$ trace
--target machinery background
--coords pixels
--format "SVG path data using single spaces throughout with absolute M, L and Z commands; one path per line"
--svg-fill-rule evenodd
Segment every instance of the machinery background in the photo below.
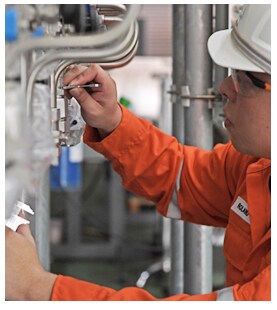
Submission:
M 75 99 L 68 100 L 64 95 L 62 76 L 69 65 L 96 63 L 108 70 L 117 83 L 120 102 L 140 116 L 147 118 L 166 132 L 175 136 L 181 142 L 209 149 L 217 142 L 226 142 L 227 138 L 221 125 L 223 102 L 217 91 L 221 80 L 227 75 L 226 70 L 213 66 L 205 48 L 199 50 L 199 42 L 204 42 L 213 31 L 227 27 L 233 9 L 237 10 L 238 6 L 218 5 L 178 5 L 38 4 L 15 4 L 5 6 L 5 168 L 5 217 L 9 219 L 15 203 L 19 200 L 31 206 L 36 213 L 31 222 L 31 228 L 36 240 L 39 256 L 44 268 L 116 288 L 128 285 L 144 286 L 157 296 L 186 292 L 191 293 L 202 293 L 224 285 L 224 262 L 221 251 L 224 231 L 161 218 L 155 211 L 155 207 L 152 203 L 125 191 L 118 176 L 103 157 L 83 145 L 82 136 L 84 125 L 79 106 Z M 197 122 L 200 116 L 203 123 Z

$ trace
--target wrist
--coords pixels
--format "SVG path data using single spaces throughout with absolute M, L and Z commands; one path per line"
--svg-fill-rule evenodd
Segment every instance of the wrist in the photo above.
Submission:
M 122 116 L 122 112 L 121 108 L 119 104 L 116 104 L 115 106 L 115 110 L 113 119 L 112 120 L 109 124 L 109 127 L 105 128 L 99 128 L 97 129 L 99 134 L 100 138 L 103 139 L 113 132 L 119 125 L 121 121 Z

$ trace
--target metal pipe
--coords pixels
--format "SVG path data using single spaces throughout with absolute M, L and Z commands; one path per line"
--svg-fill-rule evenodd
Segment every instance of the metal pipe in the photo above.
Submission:
M 49 204 L 50 196 L 50 192 L 49 188 L 50 180 L 50 173 L 49 168 L 42 176 L 40 180 L 38 191 L 34 194 L 35 202 L 35 237 L 38 255 L 40 260 L 41 264 L 45 270 L 50 271 L 50 239 L 49 235 L 50 227 L 50 202 Z
M 212 85 L 212 71 L 211 62 L 207 48 L 207 41 L 212 32 L 212 5 L 194 5 L 186 5 L 186 25 L 185 42 L 186 50 L 185 54 L 186 64 L 186 81 L 189 88 L 189 92 L 192 96 L 203 95 L 207 94 Z M 194 224 L 186 223 L 185 226 L 185 292 L 191 294 L 200 294 L 212 291 L 212 228 Z M 213 147 L 213 137 L 212 110 L 208 107 L 207 100 L 201 99 L 189 99 L 190 105 L 186 109 L 186 113 L 185 130 L 186 134 L 185 139 L 185 144 L 199 147 L 208 150 Z
M 185 23 L 185 13 L 186 5 L 173 5 L 173 86 L 178 91 L 184 85 L 185 79 L 185 55 L 184 38 L 185 31 L 184 27 Z M 177 220 L 171 220 L 171 269 L 169 281 L 170 281 L 170 294 L 172 295 L 179 294 L 184 292 L 184 222 Z M 173 117 L 172 126 L 172 133 L 180 143 L 184 143 L 184 109 L 181 104 L 181 99 L 177 97 L 175 102 L 173 104 L 173 109 L 172 113 Z
M 133 50 L 125 57 L 124 58 L 114 62 L 94 62 L 92 63 L 97 64 L 103 68 L 106 69 L 118 68 L 123 66 L 125 65 L 132 60 L 136 53 L 138 46 L 138 42 L 137 42 Z M 88 63 L 89 62 L 84 61 L 80 58 L 76 58 L 78 59 L 72 59 L 65 62 L 60 66 L 58 68 L 56 71 L 54 77 L 55 75 L 54 81 L 55 79 L 55 85 L 57 85 L 57 81 L 60 75 L 65 68 L 73 64 L 81 64 L 89 66 L 92 62 Z
M 126 57 L 128 63 L 131 59 L 129 54 L 133 57 L 137 48 L 138 27 L 136 23 L 135 30 L 130 29 L 129 34 L 124 41 L 120 44 L 112 49 L 108 48 L 104 50 L 84 51 L 85 50 L 70 51 L 66 51 L 56 52 L 50 53 L 40 59 L 35 65 L 32 69 L 31 73 L 29 77 L 27 91 L 27 111 L 28 115 L 32 116 L 32 100 L 33 86 L 36 79 L 37 74 L 47 65 L 57 60 L 64 59 L 78 59 L 84 62 L 90 62 L 94 61 L 95 63 L 102 62 L 106 63 L 114 61 Z M 132 41 L 130 45 L 130 35 L 135 34 L 131 38 Z M 129 44 L 126 48 L 126 41 Z M 119 55 L 115 53 L 120 52 Z
M 22 52 L 27 51 L 40 49 L 65 48 L 65 49 L 72 48 L 89 48 L 103 46 L 110 44 L 113 42 L 126 32 L 127 32 L 131 25 L 138 15 L 140 6 L 135 4 L 130 6 L 126 15 L 122 23 L 117 24 L 106 32 L 93 34 L 94 35 L 81 35 L 75 36 L 71 35 L 66 37 L 48 37 L 40 38 L 35 40 L 31 38 L 27 39 L 19 39 L 16 45 L 14 45 L 6 56 L 6 68 L 12 65 L 14 61 Z
M 216 10 L 215 23 L 215 31 L 219 31 L 228 28 L 228 4 L 216 4 L 215 6 Z M 228 74 L 228 69 L 214 64 L 215 70 L 215 89 L 218 90 L 222 81 L 225 79 Z
M 110 12 L 114 11 L 119 12 L 125 14 L 127 11 L 127 9 L 125 5 L 117 4 L 96 4 L 96 8 L 100 10 L 101 13 L 101 15 L 103 10 L 106 14 L 106 12 Z
M 222 100 L 215 103 L 213 111 L 213 120 L 216 132 L 219 136 L 218 138 L 219 142 L 227 142 L 229 138 L 226 130 L 222 127 L 222 123 L 224 120 L 223 114 L 223 110 L 224 104 Z M 219 31 L 228 28 L 228 4 L 215 4 L 215 31 Z M 218 93 L 220 88 L 221 82 L 227 77 L 228 73 L 228 69 L 214 64 L 214 88 L 216 93 Z

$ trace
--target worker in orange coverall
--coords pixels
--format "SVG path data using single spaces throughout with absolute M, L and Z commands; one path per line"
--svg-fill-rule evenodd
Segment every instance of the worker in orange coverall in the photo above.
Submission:
M 76 98 L 82 107 L 82 113 L 87 125 L 84 136 L 85 143 L 111 161 L 114 169 L 121 175 L 125 188 L 154 202 L 162 215 L 195 223 L 227 228 L 224 243 L 224 253 L 226 260 L 226 288 L 205 294 L 192 296 L 185 294 L 181 294 L 162 299 L 170 301 L 213 300 L 271 300 L 271 196 L 270 191 L 271 161 L 271 55 L 270 26 L 271 20 L 270 5 L 252 5 L 246 6 L 238 21 L 232 29 L 220 31 L 213 34 L 208 41 L 208 49 L 213 60 L 221 66 L 231 68 L 231 75 L 223 81 L 219 91 L 228 99 L 224 108 L 225 118 L 225 126 L 230 135 L 230 143 L 218 145 L 211 151 L 206 151 L 195 147 L 182 145 L 173 137 L 167 135 L 147 121 L 137 117 L 117 102 L 116 85 L 107 72 L 95 64 L 88 67 L 74 66 L 64 75 L 64 84 L 84 84 L 93 80 L 103 85 L 101 89 L 90 94 L 83 89 L 73 89 L 67 94 Z M 21 225 L 16 233 L 6 227 L 6 299 L 13 300 L 149 300 L 158 300 L 144 289 L 133 287 L 116 290 L 66 276 L 46 272 L 40 265 L 36 252 L 35 244 L 28 225 Z M 169 204 L 175 194 L 178 198 L 178 204 Z

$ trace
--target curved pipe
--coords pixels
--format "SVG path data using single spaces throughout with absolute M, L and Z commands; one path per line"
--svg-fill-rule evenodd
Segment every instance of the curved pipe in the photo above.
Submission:
M 56 107 L 56 92 L 57 82 L 61 74 L 65 68 L 73 64 L 81 64 L 88 65 L 92 62 L 87 62 L 78 58 L 79 59 L 74 59 L 66 60 L 60 63 L 58 67 L 57 67 L 52 81 L 51 82 L 52 89 L 51 98 L 51 107 Z M 93 63 L 97 64 L 103 68 L 106 69 L 120 68 L 128 64 L 134 57 L 137 51 L 138 47 L 138 40 L 130 53 L 123 58 L 117 61 L 113 62 L 93 62 Z
M 111 29 L 106 32 L 102 33 L 98 33 L 91 35 L 74 36 L 62 37 L 49 37 L 33 40 L 35 39 L 21 39 L 10 51 L 6 58 L 6 70 L 11 66 L 16 58 L 22 53 L 27 51 L 39 49 L 66 48 L 88 48 L 97 47 L 109 44 L 129 30 L 130 24 L 135 20 L 138 15 L 140 6 L 133 4 L 129 8 L 123 22 L 119 24 L 117 24 Z
M 114 11 L 119 12 L 125 14 L 127 11 L 127 9 L 125 5 L 115 4 L 96 4 L 96 8 L 99 9 L 100 14 L 107 13 L 112 13 Z
M 113 49 L 107 47 L 105 50 L 87 51 L 82 50 L 72 51 L 64 51 L 57 53 L 52 53 L 49 55 L 44 56 L 42 60 L 35 65 L 31 73 L 28 81 L 27 90 L 27 115 L 30 115 L 32 118 L 32 102 L 33 86 L 37 75 L 41 69 L 53 62 L 62 59 L 78 59 L 79 62 L 84 62 L 105 63 L 105 64 L 114 62 L 112 67 L 115 67 L 116 63 L 116 60 L 119 64 L 119 61 L 126 58 L 134 49 L 136 47 L 138 35 L 138 27 L 137 23 L 131 27 L 129 32 L 123 42 Z M 128 63 L 130 60 L 128 58 Z M 131 28 L 134 27 L 134 30 Z

